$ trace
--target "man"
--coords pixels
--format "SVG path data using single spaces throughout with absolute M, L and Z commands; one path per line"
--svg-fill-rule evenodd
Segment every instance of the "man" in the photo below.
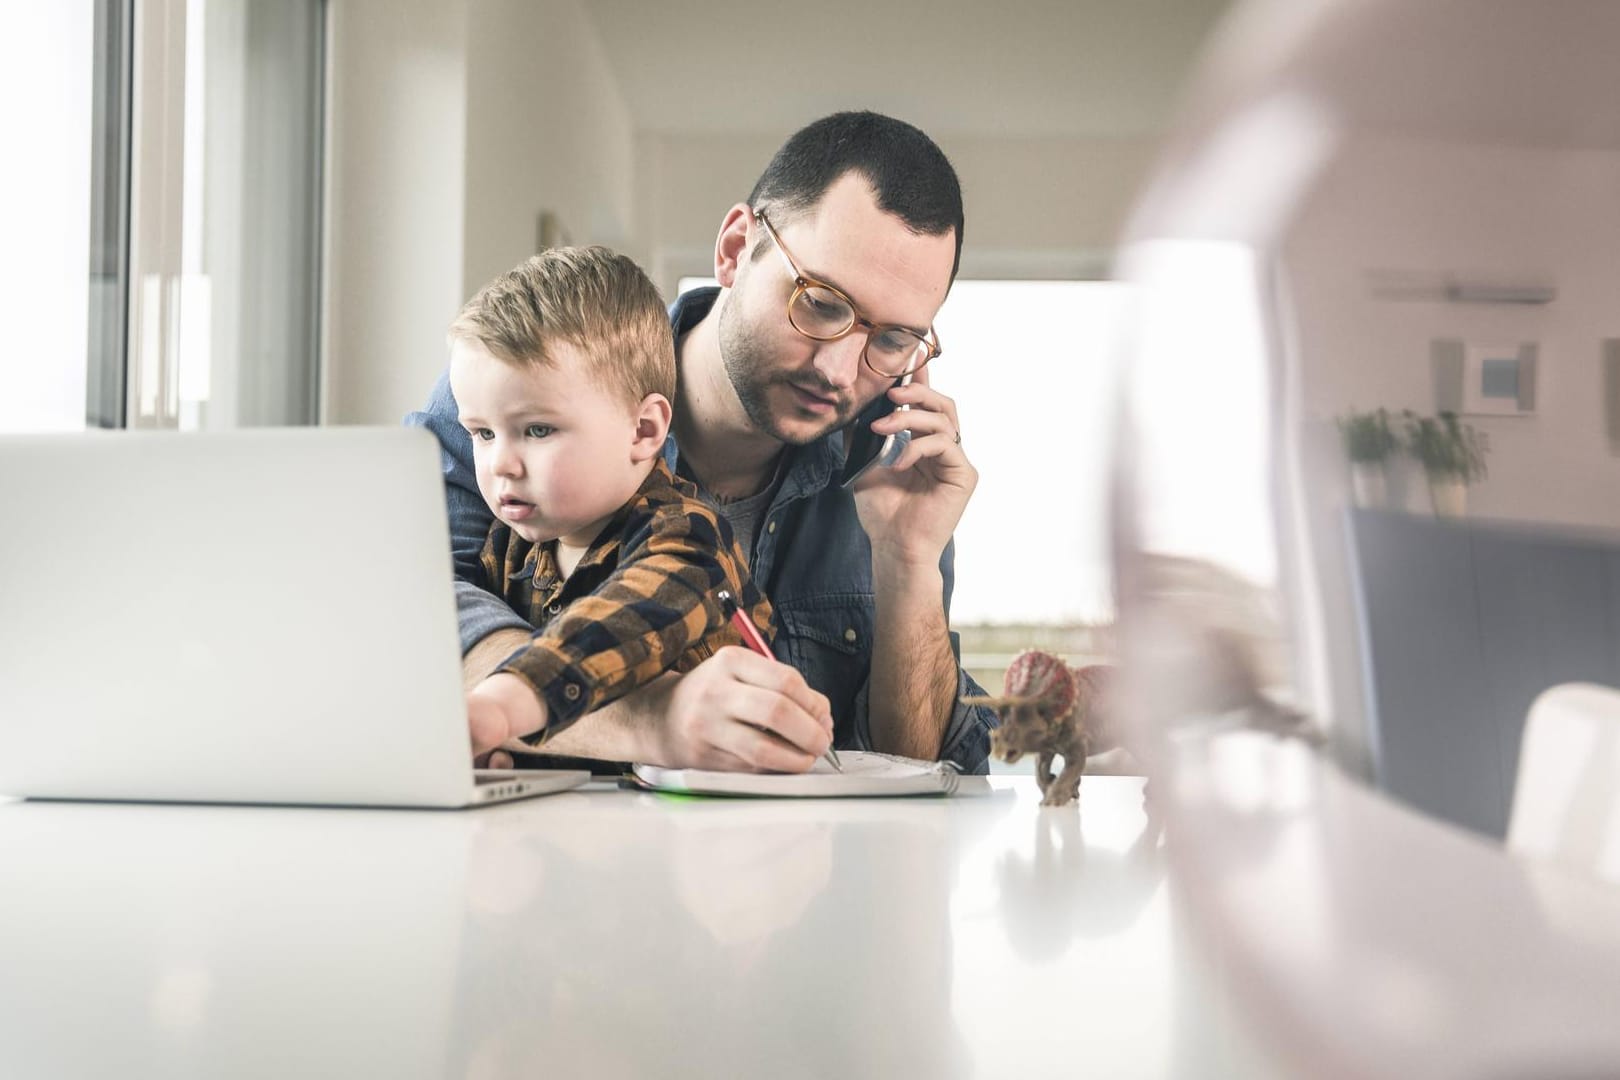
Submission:
M 962 238 L 962 202 L 955 172 L 936 145 L 910 124 L 865 112 L 830 115 L 793 135 L 767 166 L 746 203 L 734 205 L 722 222 L 714 253 L 718 288 L 688 291 L 671 307 L 679 380 L 667 457 L 729 520 L 778 616 L 777 663 L 739 649 L 724 649 L 684 675 L 670 675 L 586 717 L 546 745 L 552 753 L 703 768 L 804 771 L 816 760 L 806 733 L 831 709 L 835 746 L 951 760 L 966 770 L 985 771 L 992 712 L 960 705 L 959 697 L 983 693 L 960 669 L 947 622 L 953 563 L 950 538 L 978 478 L 963 450 L 955 402 L 929 387 L 926 364 L 940 351 L 931 324 L 957 272 Z M 443 377 L 425 409 L 407 420 L 433 429 L 444 446 L 466 677 L 476 682 L 529 640 L 533 630 L 497 598 L 478 588 L 477 560 L 490 517 L 473 479 L 470 445 Z M 876 434 L 912 431 L 911 443 L 891 468 L 871 470 L 848 491 L 839 485 L 846 427 L 860 410 L 884 394 L 905 408 L 871 424 Z M 499 744 L 495 734 L 474 734 L 475 753 Z M 897 385 L 897 374 L 915 372 L 909 385 Z

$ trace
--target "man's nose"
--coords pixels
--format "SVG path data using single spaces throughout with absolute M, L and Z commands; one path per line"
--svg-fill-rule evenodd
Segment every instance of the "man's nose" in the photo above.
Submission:
M 860 373 L 861 357 L 866 344 L 866 334 L 858 330 L 837 340 L 823 343 L 817 348 L 813 363 L 816 370 L 826 384 L 840 391 L 846 391 L 853 387 Z

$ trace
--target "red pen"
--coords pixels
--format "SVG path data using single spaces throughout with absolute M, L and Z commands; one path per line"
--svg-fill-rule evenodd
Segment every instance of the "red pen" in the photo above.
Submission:
M 744 613 L 732 595 L 728 590 L 719 590 L 716 594 L 723 614 L 729 619 L 742 638 L 745 645 L 758 654 L 769 659 L 775 658 L 757 628 Z M 823 758 L 837 771 L 842 772 L 841 764 L 834 750 L 830 744 Z

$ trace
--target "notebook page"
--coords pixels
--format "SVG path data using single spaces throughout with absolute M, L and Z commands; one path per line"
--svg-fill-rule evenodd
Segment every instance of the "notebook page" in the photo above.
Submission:
M 839 754 L 841 772 L 824 759 L 818 759 L 807 775 L 817 775 L 875 777 L 912 777 L 938 773 L 946 767 L 936 762 L 928 762 L 869 751 L 846 751 Z
M 873 752 L 845 751 L 839 753 L 842 773 L 822 760 L 804 774 L 762 774 L 670 769 L 646 765 L 634 766 L 635 777 L 642 785 L 660 790 L 697 794 L 757 796 L 762 797 L 863 797 L 917 795 L 948 795 L 960 791 L 989 791 L 982 777 L 963 777 L 947 764 L 927 762 Z

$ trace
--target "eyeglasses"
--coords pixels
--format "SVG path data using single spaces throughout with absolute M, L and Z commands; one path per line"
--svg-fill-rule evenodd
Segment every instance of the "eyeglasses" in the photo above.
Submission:
M 796 286 L 787 306 L 788 322 L 799 334 L 816 341 L 836 341 L 860 328 L 867 332 L 867 341 L 862 353 L 863 362 L 876 374 L 889 378 L 897 378 L 920 369 L 943 352 L 936 333 L 931 326 L 926 337 L 904 327 L 872 323 L 859 314 L 853 302 L 837 288 L 804 275 L 784 246 L 762 208 L 753 211 L 785 262 Z

